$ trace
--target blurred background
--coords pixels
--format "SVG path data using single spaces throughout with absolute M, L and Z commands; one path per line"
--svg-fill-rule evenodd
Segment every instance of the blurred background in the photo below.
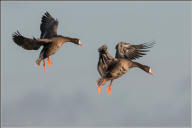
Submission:
M 62 1 L 52 2 L 31 2 L 19 1 L 11 2 L 1 1 L 1 8 L 1 73 L 2 79 L 1 83 L 2 105 L 2 122 L 3 126 L 189 126 L 190 124 L 190 24 L 190 2 L 148 2 L 144 1 L 136 2 L 85 2 L 81 1 L 66 2 Z M 96 82 L 99 77 L 97 69 L 98 55 L 97 49 L 102 45 L 106 44 L 111 55 L 115 56 L 115 47 L 118 42 L 123 41 L 138 44 L 147 42 L 155 40 L 156 44 L 147 55 L 137 60 L 137 62 L 150 66 L 155 75 L 152 76 L 137 68 L 132 69 L 122 77 L 113 82 L 112 91 L 112 95 L 108 96 L 106 92 L 106 88 L 108 84 L 102 88 L 102 94 L 98 96 Z M 40 37 L 40 21 L 42 16 L 46 11 L 59 20 L 58 34 L 79 38 L 84 45 L 80 47 L 71 43 L 67 43 L 51 58 L 53 65 L 47 68 L 47 74 L 43 70 L 43 66 L 37 67 L 34 64 L 39 55 L 40 51 L 29 51 L 25 50 L 13 43 L 11 35 L 18 30 L 26 37 Z

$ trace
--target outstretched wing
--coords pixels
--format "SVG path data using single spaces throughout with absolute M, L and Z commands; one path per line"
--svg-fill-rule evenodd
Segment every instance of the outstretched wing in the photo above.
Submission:
M 23 36 L 17 31 L 18 32 L 15 32 L 12 36 L 13 41 L 18 45 L 27 50 L 38 50 L 41 46 L 42 45 L 49 43 L 51 43 L 51 40 L 47 39 L 38 39 L 32 38 L 34 39 L 27 38 Z
M 150 51 L 149 50 L 149 48 L 154 47 L 152 46 L 156 43 L 155 42 L 147 43 L 145 43 L 137 45 L 132 45 L 129 43 L 121 42 L 117 44 L 116 47 L 116 56 L 114 57 L 119 58 L 124 58 L 129 59 L 131 60 L 136 59 L 143 56 L 144 55 L 146 55 L 146 52 Z
M 40 28 L 41 32 L 41 34 L 40 38 L 50 38 L 56 35 L 57 35 L 58 21 L 51 16 L 47 11 L 42 17 L 41 22 Z
M 102 46 L 98 49 L 99 53 L 99 59 L 97 67 L 98 71 L 101 76 L 103 76 L 108 68 L 116 59 L 110 55 L 108 51 L 107 52 L 107 47 L 108 46 L 104 45 Z

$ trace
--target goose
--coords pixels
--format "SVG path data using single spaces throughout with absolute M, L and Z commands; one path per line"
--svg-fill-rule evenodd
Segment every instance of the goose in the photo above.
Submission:
M 44 71 L 47 72 L 46 67 L 46 61 L 45 61 L 47 58 L 47 65 L 51 67 L 52 63 L 50 59 L 50 56 L 55 54 L 62 46 L 64 43 L 69 42 L 82 46 L 80 39 L 76 38 L 67 37 L 60 35 L 57 34 L 58 22 L 58 20 L 53 18 L 47 11 L 42 17 L 40 26 L 41 34 L 39 39 L 34 38 L 29 38 L 25 37 L 18 31 L 14 33 L 13 32 L 12 38 L 15 43 L 26 50 L 38 50 L 41 46 L 43 47 L 40 53 L 39 57 L 35 62 L 37 66 L 40 66 L 42 61 L 43 61 Z
M 134 60 L 139 58 L 147 54 L 144 52 L 148 52 L 149 51 L 148 49 L 152 47 L 155 43 L 153 42 L 149 43 L 145 43 L 137 45 L 134 45 L 130 43 L 123 42 L 119 42 L 116 46 L 116 53 L 115 57 L 111 56 L 107 49 L 108 49 L 107 45 L 102 45 L 102 46 L 98 48 L 99 56 L 99 58 L 97 66 L 98 71 L 101 77 L 100 78 L 97 82 L 97 87 L 98 85 L 97 91 L 100 95 L 101 91 L 101 87 L 107 82 L 110 81 L 110 85 L 107 88 L 107 92 L 109 96 L 112 92 L 111 90 L 112 84 L 113 81 L 118 78 L 125 74 L 127 71 L 134 67 L 140 68 L 141 69 L 147 73 L 154 75 L 150 67 L 146 65 L 141 64 L 137 62 L 133 61 Z

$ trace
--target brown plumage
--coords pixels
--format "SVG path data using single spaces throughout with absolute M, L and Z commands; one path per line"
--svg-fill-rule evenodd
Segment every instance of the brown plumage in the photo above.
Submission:
M 39 57 L 36 61 L 36 63 L 39 67 L 41 63 L 43 59 L 44 61 L 44 69 L 46 73 L 46 68 L 45 59 L 48 58 L 48 59 L 47 63 L 49 67 L 52 63 L 49 57 L 57 52 L 60 48 L 65 42 L 71 42 L 78 45 L 82 45 L 82 44 L 79 39 L 75 38 L 65 37 L 57 34 L 58 21 L 53 18 L 52 17 L 47 11 L 42 17 L 40 28 L 41 32 L 41 36 L 39 37 L 42 39 L 31 38 L 27 38 L 21 35 L 18 31 L 13 34 L 12 37 L 14 42 L 18 45 L 27 50 L 38 50 L 41 46 L 43 47 L 40 53 Z
M 98 50 L 99 54 L 99 59 L 97 69 L 98 67 L 98 71 L 101 77 L 97 82 L 98 88 L 98 93 L 101 93 L 101 89 L 102 85 L 106 83 L 107 81 L 111 80 L 109 87 L 107 89 L 108 94 L 111 94 L 111 88 L 113 80 L 118 78 L 125 74 L 130 68 L 137 67 L 143 70 L 148 73 L 153 74 L 150 67 L 133 61 L 132 60 L 143 56 L 144 54 L 145 56 L 145 52 L 149 51 L 148 48 L 151 48 L 154 44 L 154 42 L 150 43 L 146 43 L 137 45 L 132 45 L 129 43 L 121 42 L 116 45 L 116 56 L 114 57 L 111 56 L 107 50 L 107 46 L 105 45 L 101 46 Z
M 41 34 L 40 38 L 50 38 L 57 35 L 58 24 L 59 24 L 58 20 L 53 18 L 47 11 L 42 17 L 41 22 L 40 28 L 41 32 Z

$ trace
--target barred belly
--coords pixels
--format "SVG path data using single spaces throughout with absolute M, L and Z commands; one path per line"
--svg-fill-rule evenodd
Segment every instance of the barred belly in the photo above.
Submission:
M 60 49 L 61 45 L 52 45 L 46 49 L 45 54 L 46 57 L 50 56 L 54 54 Z

